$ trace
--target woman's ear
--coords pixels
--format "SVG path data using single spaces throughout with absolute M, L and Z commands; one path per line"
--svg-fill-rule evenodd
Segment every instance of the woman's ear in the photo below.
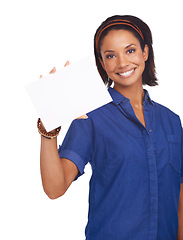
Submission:
M 149 48 L 147 44 L 146 44 L 144 48 L 143 55 L 145 61 L 149 60 L 148 59 L 149 53 Z
M 104 70 L 105 70 L 105 66 L 103 61 L 99 56 L 98 58 L 99 60 Z

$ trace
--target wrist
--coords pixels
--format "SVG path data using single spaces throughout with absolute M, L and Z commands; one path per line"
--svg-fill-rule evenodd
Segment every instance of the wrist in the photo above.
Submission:
M 49 139 L 53 139 L 57 137 L 58 136 L 61 129 L 61 127 L 59 127 L 49 132 L 47 132 L 40 118 L 38 118 L 37 125 L 38 131 L 41 135 L 42 136 L 45 138 Z

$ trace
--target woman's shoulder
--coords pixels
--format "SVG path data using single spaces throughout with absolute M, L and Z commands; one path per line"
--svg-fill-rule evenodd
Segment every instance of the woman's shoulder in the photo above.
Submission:
M 156 109 L 160 111 L 166 112 L 166 113 L 171 115 L 174 116 L 178 116 L 175 112 L 168 107 L 164 105 L 154 101 L 152 101 Z
M 88 113 L 87 112 L 87 116 L 91 118 L 91 119 L 96 118 L 100 116 L 103 116 L 107 114 L 107 115 L 111 113 L 112 109 L 110 109 L 114 106 L 113 105 L 110 101 L 110 103 L 108 103 Z
M 110 103 L 107 104 L 102 106 L 96 109 L 91 111 L 91 112 L 86 113 L 86 114 L 88 118 L 78 118 L 72 121 L 71 123 L 71 127 L 78 128 L 92 128 L 93 124 L 92 123 L 101 116 L 104 116 L 104 112 L 109 112 L 110 110 Z
M 171 119 L 173 120 L 171 121 L 175 121 L 180 122 L 180 118 L 179 115 L 169 108 L 168 107 L 161 104 L 153 101 L 155 109 L 155 110 L 157 113 L 158 114 L 164 119 L 166 118 Z

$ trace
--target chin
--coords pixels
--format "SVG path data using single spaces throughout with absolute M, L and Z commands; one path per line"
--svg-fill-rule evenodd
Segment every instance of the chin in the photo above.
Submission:
M 141 81 L 137 81 L 139 80 L 135 81 L 126 79 L 127 80 L 118 81 L 114 81 L 114 85 L 129 86 L 135 85 L 143 82 Z

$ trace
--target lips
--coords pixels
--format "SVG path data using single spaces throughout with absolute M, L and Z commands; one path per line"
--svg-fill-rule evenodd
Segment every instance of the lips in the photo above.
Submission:
M 119 75 L 123 77 L 128 77 L 132 75 L 134 73 L 135 69 L 136 68 L 134 68 L 130 70 L 125 72 L 120 73 L 116 73 Z

